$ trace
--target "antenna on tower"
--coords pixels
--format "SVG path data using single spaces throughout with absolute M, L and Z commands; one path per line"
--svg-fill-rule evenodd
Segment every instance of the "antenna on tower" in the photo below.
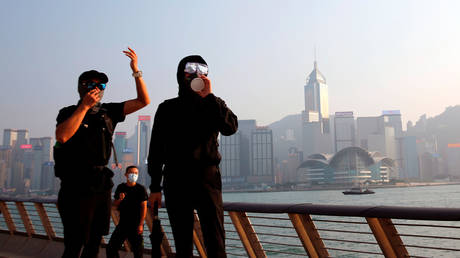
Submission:
M 314 68 L 316 71 L 317 67 L 317 60 L 316 62 L 317 58 L 316 43 L 314 46 Z

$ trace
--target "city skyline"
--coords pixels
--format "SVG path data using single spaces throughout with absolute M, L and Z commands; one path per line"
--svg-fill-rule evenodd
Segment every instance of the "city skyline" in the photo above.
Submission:
M 210 65 L 210 76 L 215 94 L 222 97 L 241 119 L 256 119 L 262 125 L 267 125 L 292 114 L 299 114 L 303 109 L 303 85 L 316 59 L 322 72 L 327 75 L 330 101 L 329 113 L 352 110 L 357 116 L 374 116 L 385 110 L 401 110 L 404 128 L 407 121 L 415 122 L 422 114 L 432 117 L 443 112 L 446 107 L 459 104 L 455 93 L 460 76 L 454 71 L 460 62 L 458 22 L 456 14 L 460 4 L 455 1 L 388 1 L 381 3 L 355 0 L 346 2 L 328 1 L 292 1 L 281 6 L 276 2 L 263 1 L 222 3 L 204 2 L 199 6 L 192 3 L 163 3 L 139 2 L 136 6 L 86 1 L 80 3 L 46 2 L 5 2 L 1 12 L 0 33 L 7 36 L 0 44 L 5 53 L 1 61 L 0 82 L 2 93 L 0 101 L 2 128 L 29 128 L 32 137 L 54 136 L 55 119 L 59 109 L 77 102 L 76 80 L 81 72 L 94 68 L 108 73 L 109 83 L 103 101 L 120 101 L 134 96 L 134 83 L 130 75 L 128 61 L 120 52 L 129 45 L 136 50 L 153 103 L 121 124 L 116 129 L 133 134 L 136 115 L 153 115 L 159 103 L 178 94 L 175 74 L 178 61 L 185 55 L 196 53 L 203 55 Z M 202 23 L 191 22 L 196 17 L 202 17 Z

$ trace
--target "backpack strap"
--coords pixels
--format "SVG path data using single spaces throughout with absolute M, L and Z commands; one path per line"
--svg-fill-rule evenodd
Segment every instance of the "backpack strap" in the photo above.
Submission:
M 101 108 L 102 113 L 103 111 L 103 116 L 105 124 L 106 124 L 106 128 L 110 134 L 111 135 L 113 135 L 113 126 L 112 121 L 107 115 L 107 110 Z M 114 155 L 114 160 L 117 167 L 118 169 L 119 164 L 118 162 L 116 150 L 114 146 L 113 141 L 110 141 L 111 147 L 113 151 Z

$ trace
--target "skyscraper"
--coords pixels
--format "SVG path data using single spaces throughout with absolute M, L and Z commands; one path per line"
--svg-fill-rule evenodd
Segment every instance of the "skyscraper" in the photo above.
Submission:
M 328 96 L 328 87 L 326 83 L 326 79 L 318 69 L 317 62 L 314 60 L 314 68 L 307 78 L 304 88 L 305 100 L 305 109 L 302 113 L 302 145 L 304 154 L 308 156 L 308 155 L 316 153 L 329 153 L 333 152 L 332 141 L 330 131 L 329 109 Z
M 321 122 L 321 127 L 322 133 L 329 133 L 330 130 L 329 125 L 329 114 L 328 91 L 328 87 L 326 83 L 326 79 L 318 69 L 317 63 L 315 59 L 314 64 L 314 68 L 307 78 L 306 83 L 304 87 L 305 101 L 305 114 L 304 119 L 306 119 L 306 122 Z

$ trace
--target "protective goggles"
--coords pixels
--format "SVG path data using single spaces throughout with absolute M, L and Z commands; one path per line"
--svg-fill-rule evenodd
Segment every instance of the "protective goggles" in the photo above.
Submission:
M 104 83 L 88 82 L 82 82 L 81 84 L 88 89 L 93 89 L 97 87 L 98 88 L 100 89 L 98 90 L 105 90 L 106 86 L 106 84 Z
M 208 73 L 208 66 L 204 64 L 198 63 L 197 63 L 190 62 L 186 63 L 184 71 L 186 73 L 195 74 L 207 75 Z

